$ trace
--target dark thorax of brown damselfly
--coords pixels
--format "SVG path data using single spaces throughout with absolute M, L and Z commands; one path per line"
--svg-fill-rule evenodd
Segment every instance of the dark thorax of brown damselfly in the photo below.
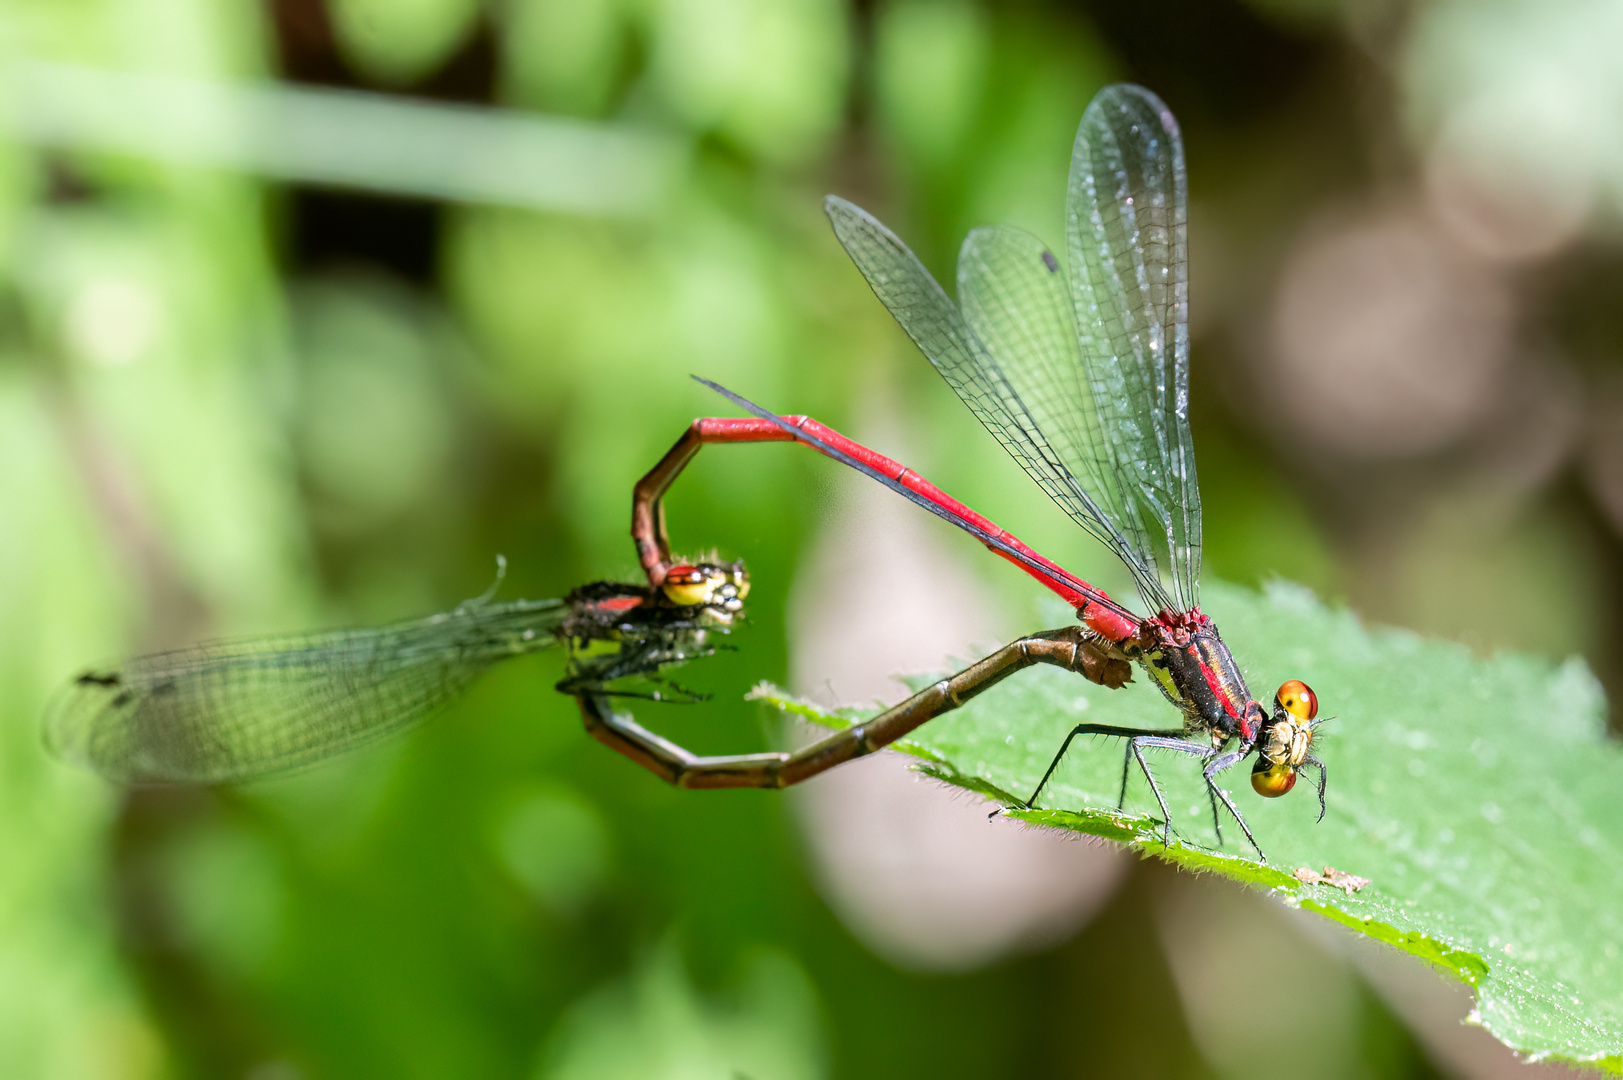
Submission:
M 742 617 L 750 581 L 742 562 L 685 564 L 672 567 L 657 588 L 600 582 L 581 587 L 565 598 L 570 613 L 558 627 L 558 637 L 571 643 L 569 675 L 556 686 L 563 694 L 604 693 L 608 684 L 633 676 L 648 676 L 662 668 L 714 653 L 714 634 L 727 634 Z M 610 696 L 646 697 L 652 700 L 703 701 L 702 697 L 669 683 L 670 690 L 615 690 Z

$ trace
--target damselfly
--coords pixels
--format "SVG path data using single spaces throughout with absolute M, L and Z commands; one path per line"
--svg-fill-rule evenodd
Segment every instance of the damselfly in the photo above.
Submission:
M 732 782 L 779 787 L 885 745 L 1032 663 L 1054 664 L 1112 688 L 1127 682 L 1136 663 L 1183 716 L 1181 727 L 1163 730 L 1080 724 L 1072 729 L 1025 805 L 1034 805 L 1074 739 L 1082 734 L 1124 737 L 1123 800 L 1131 762 L 1137 761 L 1162 811 L 1164 841 L 1170 842 L 1171 815 L 1144 753 L 1163 749 L 1199 758 L 1215 821 L 1221 800 L 1260 856 L 1262 851 L 1218 775 L 1256 753 L 1251 785 L 1263 797 L 1285 795 L 1303 767 L 1317 769 L 1321 821 L 1324 813 L 1325 769 L 1312 752 L 1318 701 L 1306 683 L 1290 679 L 1277 690 L 1271 712 L 1251 695 L 1239 667 L 1198 601 L 1201 513 L 1188 413 L 1187 202 L 1185 169 L 1178 124 L 1161 100 L 1141 87 L 1122 84 L 1102 89 L 1085 112 L 1074 147 L 1067 203 L 1065 261 L 1031 234 L 1006 225 L 974 229 L 960 251 L 956 304 L 901 240 L 859 207 L 831 195 L 824 204 L 837 236 L 880 300 L 987 429 L 1070 517 L 1124 561 L 1151 616 L 1141 617 L 904 467 L 803 416 L 779 417 L 712 383 L 707 383 L 758 419 L 698 419 L 651 475 L 669 481 L 704 443 L 793 439 L 846 463 L 965 530 L 1072 604 L 1081 625 L 1026 636 L 868 721 L 756 770 L 734 773 Z M 669 558 L 656 490 L 640 488 L 634 528 L 644 566 L 654 575 Z
M 381 627 L 215 641 L 135 658 L 117 666 L 81 673 L 55 700 L 46 718 L 46 743 L 59 755 L 118 781 L 208 783 L 238 781 L 306 765 L 403 729 L 430 715 L 463 693 L 479 675 L 500 661 L 561 644 L 570 648 L 569 672 L 556 688 L 571 695 L 667 697 L 667 693 L 614 689 L 611 684 L 714 652 L 713 633 L 725 632 L 740 618 L 749 582 L 742 563 L 673 566 L 656 588 L 598 581 L 558 600 L 494 602 L 495 588 L 447 612 Z

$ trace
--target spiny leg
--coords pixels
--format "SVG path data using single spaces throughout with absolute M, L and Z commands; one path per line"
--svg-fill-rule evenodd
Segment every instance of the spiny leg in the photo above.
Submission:
M 1304 766 L 1312 766 L 1318 769 L 1318 779 L 1317 788 L 1320 805 L 1320 811 L 1316 820 L 1321 823 L 1326 813 L 1326 789 L 1327 779 L 1325 767 L 1322 761 L 1315 756 L 1309 755 L 1304 759 Z
M 1170 704 L 1184 711 L 1188 711 L 1188 703 L 1180 698 L 1163 678 L 1153 678 L 1149 681 L 1157 688 Z M 1216 797 L 1209 791 L 1209 799 L 1217 842 L 1221 845 L 1223 841 Z M 1118 808 L 1125 805 L 1125 793 L 1132 750 L 1130 746 L 1124 757 L 1123 777 L 1121 795 Z M 1146 662 L 1165 670 L 1165 662 L 1153 658 L 1147 658 Z M 1174 736 L 1187 734 L 1187 728 L 1181 732 L 1167 732 L 1162 734 Z
M 1164 749 L 1204 758 L 1211 756 L 1217 752 L 1208 747 L 1181 737 L 1169 737 L 1162 733 L 1147 733 L 1131 738 L 1129 745 L 1158 803 L 1163 815 L 1163 843 L 1170 847 L 1170 812 L 1163 795 L 1143 754 L 1143 749 Z
M 673 692 L 664 692 L 659 690 L 645 691 L 615 688 L 589 680 L 574 682 L 566 680 L 555 686 L 560 692 L 576 696 L 595 695 L 606 700 L 617 698 L 641 700 L 665 704 L 700 704 L 710 700 L 711 695 L 688 690 L 675 683 L 665 683 Z
M 1248 841 L 1256 851 L 1261 861 L 1266 862 L 1266 857 L 1237 807 L 1233 802 L 1228 792 L 1217 784 L 1215 778 L 1217 774 L 1231 767 L 1248 756 L 1248 751 L 1234 751 L 1211 758 L 1203 768 L 1203 774 L 1209 790 L 1221 799 L 1234 817 Z
M 685 697 L 697 701 L 706 700 L 708 696 L 689 691 L 672 681 L 656 675 L 659 669 L 667 665 L 712 656 L 720 647 L 689 636 L 692 632 L 691 627 L 673 627 L 651 631 L 643 637 L 625 636 L 616 652 L 586 657 L 577 656 L 572 659 L 568 676 L 554 687 L 561 692 L 573 695 L 595 692 L 611 693 L 615 696 L 646 696 L 606 691 L 608 684 L 626 677 L 642 676 L 657 684 L 668 685 Z
M 658 675 L 659 661 L 646 657 L 637 660 L 629 660 L 603 665 L 589 663 L 579 666 L 556 684 L 555 689 L 561 693 L 574 696 L 593 694 L 605 697 L 621 697 L 680 703 L 697 703 L 709 700 L 710 695 L 690 690 L 671 679 Z M 611 688 L 611 684 L 622 678 L 640 677 L 654 686 L 668 688 L 672 693 L 667 696 L 658 690 L 646 691 Z
M 1117 808 L 1118 812 L 1124 811 L 1127 785 L 1129 780 L 1131 763 L 1133 759 L 1131 743 L 1124 743 L 1122 773 Z
M 1126 738 L 1147 737 L 1176 738 L 1182 734 L 1181 729 L 1170 730 L 1129 728 L 1094 724 L 1078 724 L 1068 734 L 1029 799 L 1025 801 L 1024 808 L 1034 808 L 1038 797 L 1065 756 L 1073 740 L 1080 735 L 1103 735 Z M 1128 767 L 1124 757 L 1123 779 L 1118 809 L 1124 804 Z
M 1213 819 L 1214 830 L 1219 846 L 1223 843 L 1220 814 L 1218 808 L 1218 801 L 1216 793 L 1212 786 L 1208 783 L 1207 788 L 1210 807 Z M 1220 751 L 1221 747 L 1213 748 Z M 1227 739 L 1223 745 L 1227 746 Z

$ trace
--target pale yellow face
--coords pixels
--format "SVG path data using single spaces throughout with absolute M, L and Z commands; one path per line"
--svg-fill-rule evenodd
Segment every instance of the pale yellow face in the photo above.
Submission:
M 1285 718 L 1268 727 L 1268 739 L 1261 753 L 1272 763 L 1284 763 L 1296 768 L 1303 764 L 1311 747 L 1313 726 L 1310 720 L 1287 714 Z

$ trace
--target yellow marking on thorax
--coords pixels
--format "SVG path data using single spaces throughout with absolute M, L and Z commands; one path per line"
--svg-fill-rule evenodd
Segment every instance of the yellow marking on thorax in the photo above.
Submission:
M 1171 700 L 1181 702 L 1182 696 L 1172 678 L 1170 668 L 1166 663 L 1163 654 L 1159 651 L 1151 653 L 1145 653 L 1141 658 L 1144 667 L 1160 685 Z

